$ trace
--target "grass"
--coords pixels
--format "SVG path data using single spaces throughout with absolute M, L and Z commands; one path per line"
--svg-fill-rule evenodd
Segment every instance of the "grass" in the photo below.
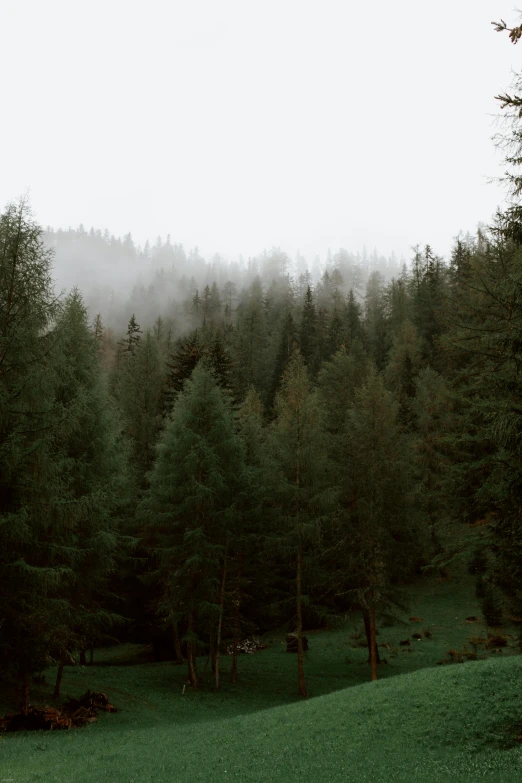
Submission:
M 282 635 L 268 634 L 269 650 L 240 658 L 240 683 L 228 683 L 229 658 L 223 658 L 223 685 L 220 693 L 204 690 L 182 694 L 186 668 L 170 664 L 135 663 L 143 659 L 144 649 L 128 646 L 97 652 L 97 666 L 67 668 L 62 693 L 76 695 L 89 687 L 106 692 L 121 711 L 103 716 L 93 725 L 68 732 L 44 732 L 9 735 L 0 740 L 0 782 L 93 783 L 105 778 L 118 783 L 184 781 L 274 781 L 362 782 L 415 781 L 475 781 L 483 778 L 512 783 L 520 778 L 522 747 L 515 738 L 522 732 L 521 665 L 513 639 L 503 653 L 460 665 L 436 666 L 449 649 L 461 649 L 471 636 L 488 635 L 482 623 L 467 623 L 465 617 L 479 614 L 469 577 L 462 575 L 442 583 L 429 579 L 414 587 L 411 614 L 424 619 L 419 623 L 408 622 L 380 630 L 381 653 L 390 663 L 381 665 L 379 682 L 370 683 L 366 649 L 357 646 L 363 624 L 350 619 L 341 630 L 309 633 L 310 647 L 306 662 L 307 682 L 312 698 L 301 702 L 296 696 L 296 657 L 285 652 Z M 426 627 L 432 633 L 406 650 L 397 644 Z M 516 635 L 514 629 L 505 625 L 504 633 Z

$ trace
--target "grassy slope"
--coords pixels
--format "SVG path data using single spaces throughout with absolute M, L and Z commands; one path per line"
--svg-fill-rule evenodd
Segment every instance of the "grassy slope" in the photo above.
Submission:
M 507 652 L 484 661 L 441 667 L 433 666 L 448 648 L 459 647 L 472 635 L 485 632 L 483 627 L 465 623 L 465 616 L 478 613 L 467 578 L 442 583 L 426 582 L 415 589 L 411 612 L 425 619 L 420 628 L 430 628 L 434 637 L 417 643 L 410 654 L 400 649 L 381 667 L 382 680 L 369 684 L 365 649 L 353 647 L 354 627 L 311 635 L 307 666 L 309 689 L 316 698 L 301 702 L 295 697 L 295 656 L 286 654 L 280 640 L 273 635 L 269 651 L 241 658 L 241 682 L 234 687 L 226 681 L 220 694 L 205 692 L 181 694 L 185 669 L 171 664 L 117 665 L 130 650 L 108 651 L 103 665 L 85 669 L 78 667 L 68 669 L 63 693 L 77 693 L 88 687 L 105 690 L 122 711 L 84 729 L 68 732 L 11 735 L 0 740 L 0 780 L 94 783 L 106 776 L 116 783 L 136 781 L 271 781 L 277 776 L 287 781 L 423 781 L 469 781 L 494 775 L 496 781 L 517 781 L 522 764 L 522 747 L 513 740 L 522 729 L 521 661 Z M 407 626 L 382 629 L 378 640 L 395 646 L 419 627 L 408 622 Z

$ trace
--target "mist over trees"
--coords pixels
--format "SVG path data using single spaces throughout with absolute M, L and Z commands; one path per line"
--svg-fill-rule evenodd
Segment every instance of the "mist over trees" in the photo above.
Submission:
M 0 676 L 20 686 L 22 712 L 28 709 L 32 676 L 57 663 L 57 695 L 64 666 L 93 659 L 95 646 L 121 639 L 153 644 L 158 655 L 186 663 L 191 687 L 202 685 L 201 657 L 211 661 L 213 687 L 220 688 L 220 658 L 227 640 L 234 644 L 233 683 L 241 674 L 236 645 L 243 636 L 283 625 L 296 639 L 296 693 L 307 696 L 304 631 L 342 621 L 348 611 L 361 611 L 366 631 L 371 679 L 377 679 L 380 662 L 376 639 L 378 625 L 407 606 L 407 584 L 430 568 L 441 571 L 457 558 L 471 563 L 486 622 L 495 624 L 505 611 L 521 616 L 521 465 L 522 227 L 520 207 L 520 97 L 506 95 L 501 101 L 511 111 L 506 162 L 513 201 L 489 228 L 456 239 L 449 259 L 441 258 L 429 244 L 414 248 L 410 265 L 339 251 L 313 272 L 275 249 L 241 266 L 216 257 L 210 261 L 167 240 L 137 250 L 129 234 L 122 241 L 96 231 L 42 231 L 24 201 L 9 205 L 0 217 Z M 54 273 L 62 285 L 86 285 L 57 296 Z M 89 287 L 95 268 L 98 288 Z
M 27 709 L 31 675 L 58 662 L 57 694 L 63 668 L 113 638 L 153 643 L 159 655 L 187 661 L 190 684 L 200 686 L 200 655 L 211 657 L 214 686 L 220 686 L 220 658 L 225 641 L 283 624 L 296 634 L 298 694 L 307 695 L 303 636 L 307 628 L 338 622 L 346 611 L 361 611 L 366 629 L 371 677 L 377 679 L 380 659 L 375 637 L 380 622 L 408 605 L 404 586 L 427 566 L 443 569 L 453 557 L 475 557 L 486 612 L 522 611 L 517 583 L 519 454 L 518 449 L 518 248 L 511 215 L 500 216 L 492 230 L 457 239 L 448 262 L 428 246 L 414 249 L 412 261 L 387 280 L 382 273 L 341 252 L 316 279 L 306 270 L 292 276 L 286 258 L 274 251 L 233 274 L 225 263 L 193 264 L 178 246 L 158 243 L 149 260 L 131 244 L 80 231 L 55 240 L 56 255 L 85 244 L 114 255 L 114 272 L 124 260 L 130 281 L 145 258 L 153 283 L 132 290 L 118 314 L 133 310 L 122 328 L 107 328 L 103 313 L 90 313 L 79 289 L 56 297 L 49 240 L 22 203 L 8 207 L 0 221 L 2 291 L 1 346 L 1 592 L 0 659 L 4 676 L 20 680 L 23 709 Z M 236 648 L 232 681 L 241 675 Z M 474 530 L 471 546 L 458 530 Z
M 387 258 L 374 251 L 351 252 L 341 249 L 334 253 L 329 251 L 322 262 L 317 256 L 310 265 L 300 253 L 293 259 L 277 248 L 265 251 L 259 256 L 232 262 L 216 253 L 209 259 L 202 257 L 197 247 L 188 250 L 168 236 L 164 239 L 158 237 L 152 245 L 147 241 L 143 247 L 136 246 L 130 233 L 121 238 L 102 230 L 80 226 L 76 229 L 54 230 L 49 227 L 42 233 L 45 246 L 53 250 L 56 290 L 80 287 L 90 313 L 100 313 L 107 327 L 122 331 L 133 312 L 138 314 L 143 327 L 151 327 L 159 315 L 181 331 L 197 324 L 201 318 L 212 317 L 214 307 L 221 305 L 216 301 L 216 288 L 220 288 L 223 307 L 231 317 L 239 290 L 246 289 L 259 277 L 266 286 L 291 275 L 304 292 L 308 284 L 315 283 L 327 272 L 330 277 L 326 284 L 327 288 L 332 285 L 345 293 L 352 289 L 358 296 L 362 294 L 370 274 L 377 272 L 386 280 L 398 275 L 405 262 L 393 256 Z

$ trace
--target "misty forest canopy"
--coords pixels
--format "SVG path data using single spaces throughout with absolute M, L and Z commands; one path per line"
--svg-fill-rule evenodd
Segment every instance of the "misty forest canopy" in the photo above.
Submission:
M 200 684 L 201 656 L 210 656 L 215 686 L 220 684 L 220 656 L 226 642 L 233 644 L 232 680 L 238 676 L 237 643 L 245 636 L 283 625 L 296 634 L 298 693 L 307 695 L 302 630 L 339 622 L 349 610 L 363 613 L 373 680 L 380 660 L 375 638 L 378 625 L 408 604 L 404 586 L 427 567 L 441 569 L 456 558 L 472 560 L 485 619 L 494 625 L 505 612 L 522 614 L 521 565 L 522 418 L 521 387 L 522 305 L 522 214 L 519 207 L 522 130 L 518 81 L 515 94 L 500 96 L 506 115 L 506 176 L 513 200 L 488 229 L 456 239 L 449 259 L 440 258 L 429 244 L 415 249 L 410 264 L 341 252 L 329 256 L 324 270 L 311 269 L 275 250 L 242 266 L 203 258 L 168 240 L 138 251 L 129 236 L 122 241 L 96 231 L 42 231 L 24 201 L 7 206 L 0 222 L 0 676 L 21 685 L 23 709 L 27 709 L 31 676 L 58 663 L 57 694 L 64 665 L 86 660 L 86 652 L 116 639 L 152 643 L 164 654 L 186 663 L 191 686 Z M 56 295 L 53 264 L 103 269 L 104 287 Z M 122 267 L 126 284 L 117 290 Z
M 206 287 L 219 286 L 223 304 L 231 310 L 238 292 L 247 288 L 259 277 L 265 286 L 290 276 L 302 292 L 308 284 L 317 282 L 326 270 L 340 292 L 346 294 L 351 288 L 361 297 L 370 273 L 378 272 L 387 280 L 399 275 L 405 262 L 393 254 L 388 258 L 380 255 L 375 248 L 372 252 L 352 253 L 340 248 L 335 254 L 329 251 L 323 265 L 317 256 L 310 265 L 299 252 L 293 259 L 276 247 L 248 260 L 230 261 L 217 254 L 206 260 L 196 247 L 187 251 L 182 244 L 173 242 L 169 234 L 164 240 L 159 236 L 152 245 L 147 241 L 143 247 L 136 246 L 130 233 L 121 238 L 92 228 L 88 231 L 82 226 L 75 230 L 54 230 L 48 226 L 43 235 L 44 245 L 53 250 L 54 262 L 53 267 L 57 290 L 79 286 L 90 313 L 101 313 L 105 325 L 119 332 L 124 331 L 131 313 L 139 313 L 141 326 L 151 327 L 159 315 L 178 333 L 198 323 L 191 318 L 190 303 L 195 296 L 203 296 Z

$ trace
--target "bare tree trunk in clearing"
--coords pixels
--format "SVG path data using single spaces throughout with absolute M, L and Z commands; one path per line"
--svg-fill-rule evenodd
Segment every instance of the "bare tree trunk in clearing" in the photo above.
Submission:
M 362 612 L 364 622 L 368 648 L 368 663 L 371 663 L 371 641 L 370 620 L 370 616 L 368 608 L 363 608 Z M 381 663 L 379 650 L 376 644 L 375 648 L 376 662 L 378 666 Z
M 231 682 L 233 683 L 237 682 L 238 664 L 238 655 L 239 633 L 239 614 L 240 602 L 238 596 L 234 601 L 234 616 L 233 639 L 233 656 L 231 674 Z
M 225 588 L 227 569 L 227 558 L 228 540 L 225 548 L 221 587 L 220 591 L 219 614 L 215 653 L 215 665 L 214 669 L 215 679 L 215 686 L 218 690 L 220 686 L 220 673 L 219 669 L 220 657 L 220 651 L 222 632 L 223 616 L 224 612 Z
M 94 663 L 94 643 L 95 642 L 91 641 L 90 649 L 90 653 L 89 664 L 90 665 L 92 666 Z
M 301 593 L 302 571 L 302 555 L 301 544 L 299 544 L 297 551 L 296 597 L 297 599 L 297 647 L 299 695 L 304 697 L 308 696 L 304 675 L 304 666 L 302 633 L 303 629 L 302 616 Z
M 85 666 L 86 664 L 86 653 L 85 649 L 81 649 L 83 650 L 80 650 L 80 659 L 79 664 Z
M 196 688 L 198 684 L 195 657 L 195 642 L 189 639 L 187 647 L 188 678 L 192 687 Z M 193 630 L 193 614 L 191 610 L 188 619 L 188 629 L 189 635 Z
M 370 579 L 369 604 L 369 618 L 370 640 L 370 657 L 371 665 L 372 681 L 377 681 L 376 637 L 376 621 L 374 585 L 375 583 L 375 573 L 374 571 L 375 565 L 372 557 Z
M 176 661 L 182 663 L 184 659 L 183 656 L 181 644 L 178 629 L 177 623 L 174 623 L 173 630 L 174 651 L 176 657 Z
M 54 698 L 58 698 L 60 695 L 61 684 L 63 675 L 64 667 L 64 663 L 60 662 L 58 666 L 57 674 L 53 696 Z
M 24 671 L 22 675 L 22 684 L 21 707 L 21 713 L 27 716 L 29 709 L 29 703 L 30 681 L 30 674 L 28 671 Z
M 215 634 L 213 628 L 209 635 L 209 658 L 211 662 L 211 667 L 213 676 L 215 676 L 216 667 L 216 657 L 215 638 Z

